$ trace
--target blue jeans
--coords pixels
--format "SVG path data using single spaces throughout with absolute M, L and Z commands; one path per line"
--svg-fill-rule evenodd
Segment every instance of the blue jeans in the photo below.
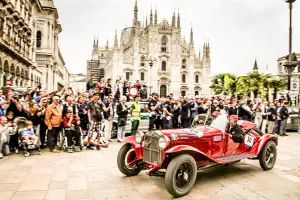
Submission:
M 121 141 L 122 141 L 125 136 L 125 126 L 118 126 L 117 137 L 118 140 Z
M 169 129 L 170 127 L 170 121 L 166 119 L 168 118 L 164 117 L 162 118 L 163 128 L 164 129 Z

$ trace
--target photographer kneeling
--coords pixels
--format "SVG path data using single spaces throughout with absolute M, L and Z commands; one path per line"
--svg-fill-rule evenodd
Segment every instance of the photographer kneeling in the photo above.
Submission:
M 74 152 L 73 151 L 73 137 L 75 140 L 75 151 L 78 152 L 80 151 L 80 135 L 81 137 L 80 128 L 80 119 L 76 116 L 73 115 L 73 111 L 72 110 L 68 110 L 63 120 L 63 126 L 65 130 L 65 136 L 67 137 L 68 151 L 70 153 Z

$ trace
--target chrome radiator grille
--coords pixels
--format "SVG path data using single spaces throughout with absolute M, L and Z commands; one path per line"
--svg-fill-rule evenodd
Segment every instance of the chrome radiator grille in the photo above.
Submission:
M 150 164 L 156 165 L 161 164 L 163 158 L 164 152 L 164 151 L 159 148 L 158 145 L 158 141 L 161 136 L 158 132 L 151 132 L 147 134 L 146 134 L 145 138 L 144 149 L 144 161 Z

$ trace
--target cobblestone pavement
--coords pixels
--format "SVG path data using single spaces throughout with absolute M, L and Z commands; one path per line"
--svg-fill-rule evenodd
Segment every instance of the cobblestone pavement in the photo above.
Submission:
M 37 200 L 41 199 L 52 200 L 71 200 L 82 199 L 96 200 L 100 199 L 121 200 L 128 200 L 145 199 L 149 200 L 164 199 L 162 200 L 172 199 L 165 189 L 163 178 L 149 177 L 143 172 L 137 176 L 128 178 L 123 176 L 119 171 L 116 164 L 116 157 L 121 144 L 112 143 L 108 149 L 101 149 L 101 151 L 86 151 L 79 153 L 68 154 L 68 153 L 53 154 L 46 151 L 41 156 L 37 155 L 33 155 L 27 158 L 21 155 L 11 155 L 0 160 L 0 200 Z M 289 137 L 280 138 L 279 146 L 278 150 L 279 154 L 276 166 L 273 170 L 266 172 L 261 170 L 257 161 L 253 160 L 247 160 L 231 166 L 220 166 L 199 172 L 196 184 L 190 194 L 180 199 L 188 199 L 195 200 L 206 199 L 221 200 L 246 199 L 265 199 L 280 200 L 291 199 L 300 200 L 300 174 L 297 170 L 300 164 L 300 135 L 292 132 Z

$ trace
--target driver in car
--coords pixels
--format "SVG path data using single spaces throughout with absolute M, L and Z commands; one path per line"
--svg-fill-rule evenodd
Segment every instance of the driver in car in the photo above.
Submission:
M 243 131 L 240 125 L 237 124 L 238 118 L 238 116 L 236 115 L 231 115 L 229 121 L 229 126 L 226 132 L 231 135 L 232 135 L 232 138 L 235 143 L 242 143 L 244 142 L 244 138 Z

